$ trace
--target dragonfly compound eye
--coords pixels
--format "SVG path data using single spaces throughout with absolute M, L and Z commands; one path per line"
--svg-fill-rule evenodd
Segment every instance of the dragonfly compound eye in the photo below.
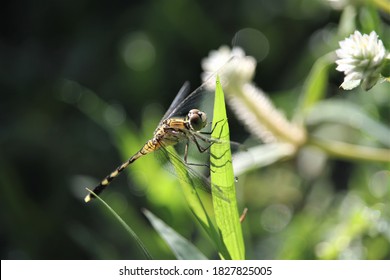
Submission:
M 188 116 L 187 116 L 191 127 L 193 130 L 198 131 L 202 129 L 207 123 L 207 118 L 206 113 L 203 112 L 196 109 L 193 109 L 189 111 Z

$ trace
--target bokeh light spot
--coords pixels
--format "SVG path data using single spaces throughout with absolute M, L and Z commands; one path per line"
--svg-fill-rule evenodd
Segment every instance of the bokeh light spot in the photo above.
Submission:
M 282 230 L 287 226 L 291 219 L 292 213 L 290 209 L 286 206 L 282 204 L 274 204 L 269 206 L 262 212 L 261 219 L 261 224 L 264 229 L 270 232 L 278 232 Z
M 389 191 L 390 187 L 390 171 L 385 170 L 381 170 L 383 171 L 376 172 L 371 178 L 369 185 L 369 189 L 372 195 L 377 198 L 381 198 L 385 196 Z
M 109 125 L 116 126 L 120 125 L 125 121 L 126 115 L 126 114 L 122 106 L 118 104 L 114 104 L 107 107 L 104 112 L 104 116 L 105 120 Z
M 139 72 L 147 70 L 152 67 L 155 61 L 156 54 L 155 47 L 144 33 L 133 33 L 126 36 L 121 45 L 121 51 L 122 57 L 128 67 L 133 70 Z
M 232 47 L 239 46 L 244 50 L 246 54 L 255 58 L 257 62 L 259 62 L 265 59 L 269 52 L 269 42 L 267 38 L 263 33 L 258 30 L 250 28 L 245 28 L 238 31 L 233 38 L 232 43 Z

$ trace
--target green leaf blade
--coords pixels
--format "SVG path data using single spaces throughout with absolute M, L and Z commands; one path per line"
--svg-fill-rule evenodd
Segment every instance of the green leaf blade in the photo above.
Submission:
M 176 257 L 180 260 L 207 260 L 206 256 L 198 250 L 195 246 L 182 236 L 170 227 L 148 210 L 144 209 L 143 211 L 145 215 L 148 219 L 152 225 L 159 234 L 165 241 L 172 250 Z
M 303 113 L 305 112 L 325 97 L 327 86 L 328 75 L 329 67 L 334 61 L 332 54 L 328 54 L 323 56 L 316 60 L 308 76 L 305 81 L 303 88 L 302 94 L 298 106 L 298 112 Z
M 220 139 L 219 143 L 213 144 L 210 149 L 211 154 L 210 159 L 212 172 L 211 173 L 211 180 L 213 196 L 213 203 L 217 226 L 228 254 L 220 253 L 222 258 L 229 259 L 240 260 L 245 259 L 245 250 L 241 226 L 239 219 L 239 215 L 236 198 L 235 181 L 232 164 L 232 159 L 230 147 L 229 130 L 227 121 L 226 110 L 223 91 L 218 76 L 217 78 L 214 107 L 213 128 L 212 138 L 216 139 Z M 223 192 L 223 197 L 218 193 Z

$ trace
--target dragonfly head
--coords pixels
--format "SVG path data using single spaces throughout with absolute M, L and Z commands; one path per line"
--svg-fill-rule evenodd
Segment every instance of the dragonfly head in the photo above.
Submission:
M 206 113 L 201 111 L 197 109 L 191 109 L 187 115 L 186 120 L 189 124 L 190 128 L 196 131 L 198 131 L 205 127 L 207 123 L 207 117 Z

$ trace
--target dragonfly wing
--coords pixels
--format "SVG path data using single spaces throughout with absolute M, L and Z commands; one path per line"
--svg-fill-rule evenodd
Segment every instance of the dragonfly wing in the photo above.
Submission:
M 189 94 L 188 93 L 188 87 L 185 95 L 182 90 L 186 85 L 186 83 L 179 92 L 177 96 L 168 110 L 164 116 L 163 119 L 179 116 L 183 116 L 187 114 L 189 110 L 194 109 L 203 109 L 198 107 L 203 99 L 208 105 L 213 104 L 214 96 L 214 88 L 216 77 L 219 73 L 222 75 L 224 71 L 226 66 L 231 63 L 235 56 L 231 56 L 230 58 L 226 60 L 222 66 L 216 71 L 210 74 L 204 82 L 196 89 Z M 208 111 L 206 113 L 211 116 Z
M 180 89 L 175 98 L 166 112 L 162 118 L 160 122 L 160 124 L 161 124 L 163 120 L 167 119 L 178 106 L 188 95 L 190 91 L 190 84 L 187 80 Z
M 171 104 L 172 109 L 168 114 L 168 111 L 164 117 L 164 119 L 168 119 L 174 117 L 182 117 L 186 116 L 188 112 L 192 109 L 199 109 L 200 104 L 203 100 L 207 100 L 209 102 L 207 103 L 213 102 L 213 92 L 209 90 L 206 86 L 206 84 L 202 84 L 202 85 L 193 91 L 183 99 L 180 99 L 180 102 L 176 103 L 174 107 Z M 176 97 L 175 100 L 173 101 L 176 101 Z
M 210 181 L 204 176 L 198 173 L 194 170 L 187 164 L 184 161 L 175 151 L 173 147 L 164 147 L 164 146 L 158 150 L 154 153 L 159 161 L 160 161 L 166 170 L 173 174 L 179 179 L 185 183 L 187 183 L 199 189 L 208 193 L 211 193 L 211 188 Z M 218 186 L 214 186 L 216 190 L 214 194 L 223 199 L 229 201 L 224 195 L 222 191 Z

